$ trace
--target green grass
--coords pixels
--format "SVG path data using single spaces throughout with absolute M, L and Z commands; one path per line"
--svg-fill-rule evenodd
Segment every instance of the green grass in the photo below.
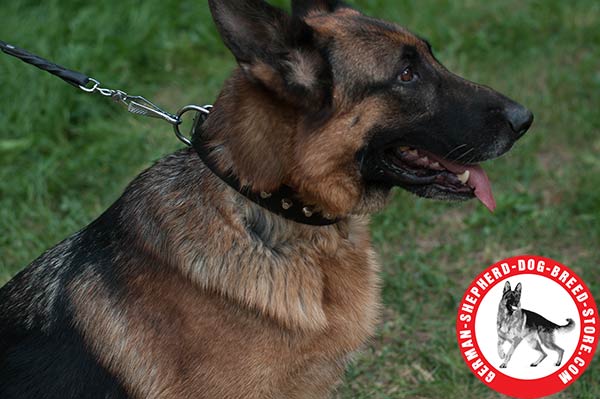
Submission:
M 453 204 L 421 200 L 399 191 L 388 209 L 374 218 L 373 235 L 384 265 L 385 318 L 377 337 L 349 371 L 339 398 L 500 398 L 477 381 L 464 366 L 454 339 L 454 320 L 457 303 L 470 280 L 486 266 L 502 258 L 521 253 L 538 253 L 567 263 L 586 280 L 595 296 L 600 299 L 600 28 L 600 4 L 595 0 L 571 2 L 557 0 L 519 1 L 364 0 L 352 2 L 367 13 L 402 23 L 430 40 L 439 59 L 457 73 L 493 87 L 527 105 L 536 115 L 535 125 L 510 154 L 487 165 L 499 206 L 493 216 L 476 202 Z M 0 235 L 0 285 L 46 249 L 91 221 L 118 196 L 129 180 L 155 160 L 179 147 L 167 123 L 132 116 L 116 104 L 81 92 L 44 73 L 8 57 L 0 56 Z M 205 2 L 186 0 L 107 1 L 51 0 L 44 2 L 17 0 L 3 3 L 0 39 L 19 45 L 56 62 L 90 74 L 108 86 L 147 96 L 171 111 L 186 103 L 211 103 L 234 63 L 215 33 Z M 600 362 L 596 359 L 582 379 L 557 398 L 600 398 Z

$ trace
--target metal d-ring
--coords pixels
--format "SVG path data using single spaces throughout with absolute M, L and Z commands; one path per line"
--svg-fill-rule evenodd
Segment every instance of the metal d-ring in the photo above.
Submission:
M 188 146 L 192 146 L 192 143 L 190 139 L 181 133 L 179 126 L 182 122 L 182 118 L 185 113 L 191 111 L 197 112 L 199 117 L 205 118 L 210 112 L 212 105 L 206 105 L 203 107 L 195 105 L 186 105 L 179 110 L 176 115 L 177 119 L 177 123 L 173 124 L 174 131 L 177 138 L 181 141 Z

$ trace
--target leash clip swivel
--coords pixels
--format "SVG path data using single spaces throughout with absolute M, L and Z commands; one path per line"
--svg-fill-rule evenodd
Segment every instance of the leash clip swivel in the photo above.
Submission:
M 89 78 L 89 82 L 93 83 L 90 88 L 83 85 L 79 85 L 80 89 L 88 93 L 96 92 L 106 97 L 110 97 L 116 102 L 121 103 L 126 106 L 128 111 L 136 115 L 145 116 L 164 120 L 173 126 L 176 137 L 181 141 L 188 146 L 192 145 L 191 140 L 182 133 L 179 126 L 182 122 L 182 118 L 185 113 L 192 111 L 197 113 L 199 118 L 206 119 L 213 105 L 198 106 L 196 105 L 187 105 L 181 108 L 175 115 L 165 111 L 152 102 L 141 96 L 131 96 L 122 90 L 118 90 L 101 87 L 101 83 L 97 80 L 93 78 Z

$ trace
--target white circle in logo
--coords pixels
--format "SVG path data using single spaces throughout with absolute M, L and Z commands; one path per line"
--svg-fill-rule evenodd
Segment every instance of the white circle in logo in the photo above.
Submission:
M 490 289 L 482 300 L 475 318 L 475 336 L 482 354 L 498 372 L 517 379 L 532 380 L 543 378 L 556 372 L 560 367 L 556 365 L 560 350 L 564 351 L 560 366 L 570 359 L 576 350 L 579 341 L 581 322 L 576 304 L 565 288 L 554 281 L 541 275 L 529 274 L 520 274 L 503 280 Z M 508 282 L 511 290 L 515 292 L 520 283 L 520 308 L 534 313 L 542 317 L 529 322 L 523 317 L 499 317 L 499 313 L 515 304 L 503 303 L 503 294 Z M 506 356 L 511 349 L 511 342 L 505 341 L 499 346 L 499 337 L 511 328 L 520 329 L 521 341 L 515 348 L 512 355 L 504 368 L 499 367 L 505 362 Z M 570 329 L 563 328 L 539 334 L 537 330 L 544 330 L 545 320 L 560 326 L 567 326 L 567 319 L 572 319 L 576 324 Z M 541 357 L 545 358 L 536 366 L 531 366 Z M 504 353 L 504 359 L 500 357 L 500 350 Z

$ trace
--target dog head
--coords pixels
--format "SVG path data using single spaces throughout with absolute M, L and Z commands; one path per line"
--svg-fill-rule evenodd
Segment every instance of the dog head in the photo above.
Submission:
M 209 0 L 211 11 L 222 38 L 241 66 L 227 83 L 206 123 L 214 144 L 223 148 L 222 163 L 254 190 L 275 190 L 281 183 L 293 187 L 305 201 L 335 215 L 371 212 L 380 208 L 392 187 L 399 186 L 420 196 L 441 199 L 467 199 L 476 196 L 491 210 L 495 206 L 487 176 L 477 163 L 502 155 L 528 130 L 534 118 L 530 111 L 496 91 L 454 75 L 437 61 L 428 42 L 395 24 L 371 18 L 334 0 L 292 1 L 291 16 L 261 0 Z
M 509 313 L 511 313 L 521 308 L 521 295 L 522 287 L 521 283 L 518 283 L 514 290 L 511 290 L 510 282 L 506 281 L 504 289 L 502 298 L 501 305 L 505 307 Z

